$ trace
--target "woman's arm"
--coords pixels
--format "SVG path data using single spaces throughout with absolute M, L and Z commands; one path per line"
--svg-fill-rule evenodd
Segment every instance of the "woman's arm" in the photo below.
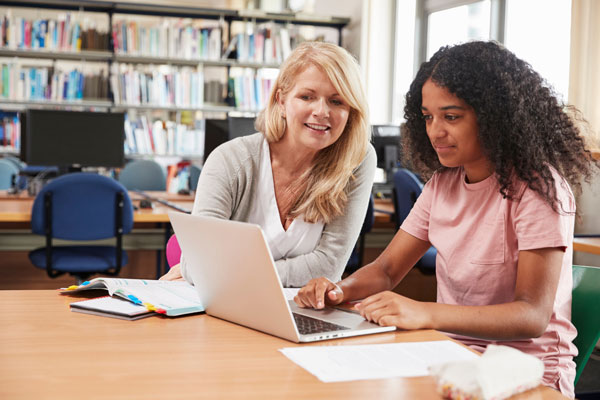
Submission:
M 560 275 L 564 251 L 559 248 L 540 249 L 523 251 L 519 253 L 518 269 L 514 300 L 508 303 L 482 306 L 465 306 L 418 302 L 391 292 L 382 292 L 367 298 L 356 307 L 366 319 L 385 326 L 393 325 L 405 329 L 433 329 L 486 339 L 520 339 L 538 337 L 545 332 L 553 311 L 553 305 Z
M 344 214 L 325 225 L 318 245 L 312 252 L 305 254 L 276 261 L 276 265 L 281 282 L 284 286 L 299 287 L 304 285 L 311 279 L 319 277 L 325 277 L 333 281 L 340 279 L 351 252 L 357 240 L 363 223 L 371 193 L 376 164 L 376 156 L 373 147 L 369 146 L 366 156 L 354 173 L 355 178 L 351 183 L 351 187 L 348 194 L 348 200 Z

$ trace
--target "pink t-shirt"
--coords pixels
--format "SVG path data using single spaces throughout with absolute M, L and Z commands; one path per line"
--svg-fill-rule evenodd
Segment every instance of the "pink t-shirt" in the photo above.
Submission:
M 474 184 L 466 184 L 464 169 L 455 167 L 436 174 L 427 183 L 409 215 L 401 226 L 404 231 L 422 240 L 428 240 L 438 251 L 436 262 L 437 292 L 437 301 L 446 304 L 471 305 L 487 305 L 511 302 L 514 298 L 519 251 L 553 247 L 564 249 L 563 264 L 554 304 L 553 313 L 546 331 L 541 337 L 524 340 L 504 341 L 492 341 L 456 335 L 450 335 L 481 352 L 489 343 L 508 345 L 540 358 L 545 364 L 544 384 L 557 388 L 565 395 L 573 397 L 574 387 L 575 365 L 571 358 L 578 353 L 572 342 L 577 332 L 571 321 L 572 259 L 575 201 L 567 182 L 553 169 L 557 195 L 565 212 L 557 213 L 535 192 L 528 188 L 523 182 L 519 182 L 518 199 L 512 200 L 503 198 L 499 191 L 499 185 L 494 175 Z

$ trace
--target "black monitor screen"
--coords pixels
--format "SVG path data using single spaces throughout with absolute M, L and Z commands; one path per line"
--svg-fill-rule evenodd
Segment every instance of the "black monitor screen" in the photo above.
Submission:
M 206 160 L 210 153 L 217 147 L 228 140 L 228 121 L 224 119 L 205 119 L 205 137 L 204 156 L 204 160 Z
M 254 128 L 255 118 L 243 117 L 229 117 L 228 120 L 229 135 L 229 140 L 233 139 L 237 137 L 249 135 L 258 131 Z
M 398 163 L 400 160 L 400 126 L 390 125 L 375 125 L 372 127 L 373 131 L 372 142 L 377 154 L 377 167 L 389 171 L 397 167 Z
M 21 156 L 22 160 L 32 165 L 68 167 L 72 166 L 89 167 L 122 167 L 124 163 L 124 113 L 62 111 L 52 110 L 28 110 L 24 115 L 22 130 Z
M 205 136 L 204 161 L 212 151 L 221 144 L 229 140 L 242 136 L 244 136 L 255 133 L 254 123 L 255 119 L 246 117 L 229 117 L 226 119 L 209 119 L 205 120 Z

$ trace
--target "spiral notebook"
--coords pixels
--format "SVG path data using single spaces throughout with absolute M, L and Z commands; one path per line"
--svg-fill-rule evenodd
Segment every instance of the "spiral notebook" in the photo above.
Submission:
M 70 304 L 71 311 L 88 314 L 108 317 L 129 320 L 136 320 L 152 316 L 157 314 L 149 310 L 145 306 L 138 305 L 126 300 L 109 296 L 104 296 L 97 298 L 74 302 Z

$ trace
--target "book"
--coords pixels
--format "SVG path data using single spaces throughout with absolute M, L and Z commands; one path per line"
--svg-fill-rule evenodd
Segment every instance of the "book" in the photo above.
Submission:
M 88 314 L 115 318 L 134 321 L 139 319 L 157 315 L 155 312 L 149 310 L 144 306 L 135 304 L 124 299 L 107 296 L 75 302 L 70 304 L 71 311 Z
M 78 286 L 74 285 L 67 288 L 61 289 L 60 294 L 70 294 L 86 290 L 99 289 L 106 289 L 111 296 L 119 297 L 129 301 L 135 304 L 144 306 L 148 310 L 169 316 L 176 316 L 194 313 L 203 312 L 204 308 L 198 296 L 195 287 L 186 282 L 182 281 L 167 281 L 136 279 L 129 279 L 100 277 L 85 282 Z

